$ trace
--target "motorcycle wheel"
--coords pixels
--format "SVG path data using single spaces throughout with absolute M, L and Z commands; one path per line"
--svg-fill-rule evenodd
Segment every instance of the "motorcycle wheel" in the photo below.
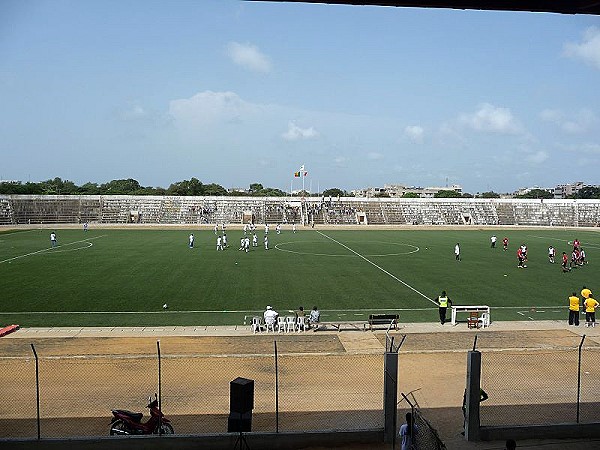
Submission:
M 170 435 L 174 434 L 174 429 L 170 423 L 162 423 L 159 429 L 158 430 L 158 434 L 161 435 Z
M 110 435 L 117 435 L 130 434 L 126 427 L 124 422 L 121 420 L 117 420 L 111 425 L 110 430 Z

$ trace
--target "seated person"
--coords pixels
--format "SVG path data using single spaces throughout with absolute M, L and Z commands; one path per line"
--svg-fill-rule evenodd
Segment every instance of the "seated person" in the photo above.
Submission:
M 265 324 L 275 324 L 277 320 L 277 318 L 279 314 L 274 310 L 273 310 L 271 306 L 267 306 L 265 311 L 263 315 L 264 317 Z
M 318 306 L 314 306 L 310 313 L 308 321 L 308 323 L 310 327 L 314 327 L 314 331 L 318 330 L 319 324 L 318 326 L 320 319 L 320 313 L 317 307 Z

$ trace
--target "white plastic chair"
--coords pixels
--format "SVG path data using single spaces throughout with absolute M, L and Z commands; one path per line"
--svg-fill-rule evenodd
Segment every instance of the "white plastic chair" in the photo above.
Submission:
M 302 328 L 302 331 L 306 331 L 306 324 L 305 317 L 301 316 L 298 316 L 296 325 L 298 333 Z
M 484 312 L 478 320 L 482 328 L 489 326 L 489 314 Z
M 285 317 L 286 323 L 286 332 L 295 331 L 296 324 L 296 320 L 295 316 L 287 316 Z
M 273 320 L 267 321 L 265 321 L 265 328 L 267 332 L 270 330 L 274 332 L 275 332 L 276 321 L 274 318 Z
M 252 318 L 251 326 L 251 330 L 255 333 L 258 331 L 261 332 L 264 324 L 263 322 L 263 318 L 256 316 Z
M 285 317 L 281 316 L 278 316 L 277 319 L 277 328 L 279 332 L 285 332 L 286 330 L 286 321 Z

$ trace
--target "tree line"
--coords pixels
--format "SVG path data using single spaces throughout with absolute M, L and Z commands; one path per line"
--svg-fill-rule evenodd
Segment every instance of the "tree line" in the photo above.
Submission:
M 251 183 L 248 189 L 238 190 L 228 190 L 216 183 L 205 184 L 193 177 L 189 180 L 184 180 L 173 183 L 167 188 L 159 187 L 143 186 L 135 179 L 120 179 L 101 184 L 90 182 L 78 186 L 73 182 L 58 177 L 40 182 L 0 182 L 0 195 L 116 195 L 201 196 L 245 196 L 282 197 L 289 194 L 277 188 L 264 187 L 261 183 Z M 433 196 L 439 198 L 500 198 L 500 194 L 491 191 L 476 194 L 460 193 L 453 190 L 441 190 Z M 354 195 L 347 191 L 337 188 L 325 189 L 322 194 L 303 191 L 293 194 L 297 196 L 349 197 Z M 569 197 L 575 199 L 600 199 L 600 187 L 585 187 L 576 194 Z M 533 189 L 527 193 L 515 198 L 550 199 L 554 198 L 552 193 L 542 189 Z M 414 198 L 419 197 L 417 193 L 405 193 L 403 198 Z M 379 197 L 389 197 L 389 194 L 381 193 Z

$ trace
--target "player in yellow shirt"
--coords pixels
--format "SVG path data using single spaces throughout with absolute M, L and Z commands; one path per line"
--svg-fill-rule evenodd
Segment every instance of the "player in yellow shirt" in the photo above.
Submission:
M 580 300 L 577 296 L 575 292 L 572 292 L 572 294 L 569 298 L 569 317 L 568 321 L 569 325 L 579 326 L 579 320 Z
M 589 289 L 585 286 L 583 286 L 581 292 L 581 296 L 583 297 L 584 301 L 588 298 L 592 296 L 594 296 L 593 295 L 590 289 Z
M 584 305 L 586 313 L 586 327 L 592 326 L 593 328 L 595 325 L 595 311 L 599 304 L 596 300 L 591 297 L 591 295 L 585 300 Z

